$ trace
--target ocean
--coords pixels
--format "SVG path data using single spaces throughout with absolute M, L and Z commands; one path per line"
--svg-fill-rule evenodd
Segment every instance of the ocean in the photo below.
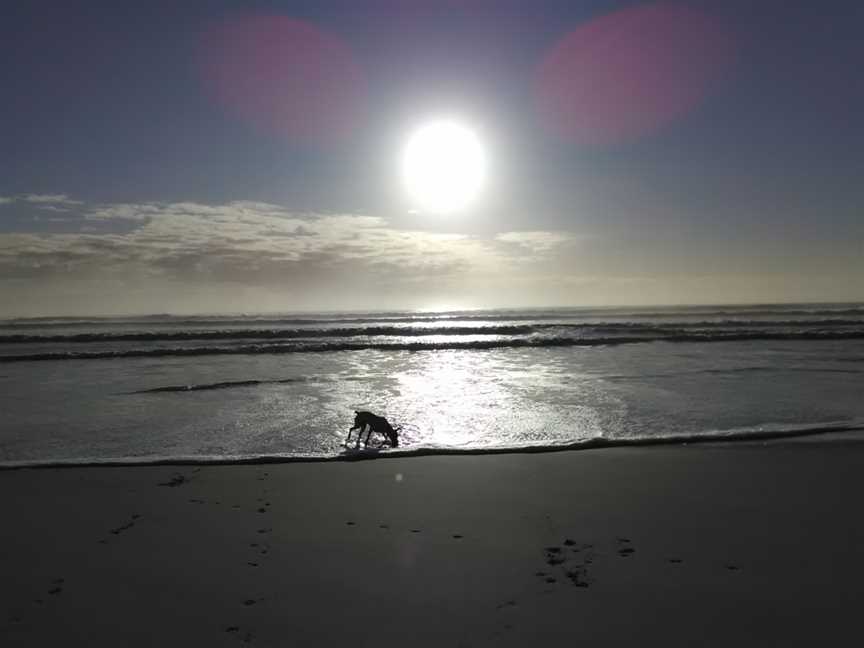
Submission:
M 0 465 L 315 459 L 418 453 L 491 452 L 667 442 L 732 441 L 829 433 L 841 439 L 864 427 L 864 305 L 839 304 L 648 308 L 589 308 L 422 313 L 418 312 L 56 318 L 0 320 Z M 371 410 L 403 428 L 399 450 L 377 448 L 358 454 L 343 446 L 355 410 Z

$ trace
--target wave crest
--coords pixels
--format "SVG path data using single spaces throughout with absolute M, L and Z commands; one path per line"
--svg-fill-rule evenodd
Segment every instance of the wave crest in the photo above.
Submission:
M 0 356 L 0 363 L 61 360 L 86 360 L 153 357 L 221 355 L 246 355 L 337 352 L 342 351 L 413 351 L 460 350 L 485 350 L 509 348 L 592 347 L 660 342 L 677 343 L 705 343 L 762 340 L 789 341 L 801 340 L 818 341 L 864 339 L 864 330 L 846 331 L 830 331 L 775 332 L 765 331 L 751 331 L 720 333 L 687 333 L 653 336 L 587 337 L 583 338 L 565 337 L 539 337 L 506 338 L 487 340 L 460 340 L 404 342 L 356 342 L 265 344 L 208 347 L 202 346 L 147 349 L 130 349 L 95 351 L 73 351 L 47 352 Z

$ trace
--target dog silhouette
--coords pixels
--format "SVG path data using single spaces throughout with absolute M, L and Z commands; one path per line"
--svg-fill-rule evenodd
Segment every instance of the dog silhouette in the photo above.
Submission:
M 368 446 L 372 432 L 376 432 L 384 435 L 388 440 L 391 447 L 398 447 L 399 443 L 399 431 L 401 431 L 401 427 L 394 428 L 385 417 L 376 415 L 367 411 L 355 411 L 355 417 L 353 426 L 349 429 L 347 438 L 345 444 L 347 445 L 354 430 L 359 430 L 356 443 L 358 448 L 364 431 L 368 425 L 368 430 L 364 446 Z

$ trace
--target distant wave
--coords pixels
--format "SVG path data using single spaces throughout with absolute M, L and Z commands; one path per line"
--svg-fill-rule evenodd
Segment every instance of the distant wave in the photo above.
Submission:
M 507 335 L 524 335 L 536 332 L 538 327 L 523 325 L 505 325 L 501 326 L 440 327 L 412 327 L 378 326 L 344 328 L 294 329 L 233 329 L 211 330 L 120 332 L 68 334 L 64 335 L 0 335 L 0 344 L 45 343 L 84 343 L 107 342 L 145 341 L 222 340 L 247 339 L 286 339 L 307 338 L 356 337 L 366 336 L 371 337 L 396 336 L 414 337 L 440 334 L 455 335 L 475 335 L 484 334 Z
M 398 312 L 291 315 L 205 315 L 196 316 L 158 315 L 120 317 L 44 317 L 0 320 L 0 329 L 41 328 L 89 328 L 143 325 L 149 327 L 173 327 L 282 326 L 298 326 L 387 323 L 391 324 L 460 321 L 531 321 L 611 318 L 632 320 L 680 317 L 731 318 L 754 317 L 810 317 L 819 318 L 864 317 L 864 304 L 795 304 L 789 305 L 701 306 L 624 308 L 618 307 L 588 308 L 502 309 L 475 311 L 452 311 L 432 313 Z
M 222 382 L 184 385 L 174 385 L 140 390 L 129 392 L 125 392 L 126 395 L 133 395 L 155 393 L 186 392 L 203 391 L 255 386 L 271 384 L 289 384 L 301 382 L 307 382 L 306 378 L 299 377 L 295 378 L 274 380 L 258 380 L 226 381 Z
M 463 336 L 487 335 L 506 336 L 522 336 L 551 331 L 562 333 L 605 333 L 622 331 L 647 335 L 672 336 L 700 330 L 715 331 L 721 329 L 740 332 L 749 329 L 773 329 L 777 332 L 786 334 L 807 329 L 835 327 L 864 327 L 864 318 L 857 319 L 785 320 L 762 321 L 758 320 L 678 321 L 651 324 L 635 322 L 604 322 L 509 324 L 493 324 L 466 326 L 395 326 L 391 325 L 315 328 L 240 328 L 209 330 L 186 330 L 91 332 L 53 335 L 37 334 L 14 334 L 0 335 L 0 344 L 72 344 L 212 340 L 274 340 L 365 337 L 420 337 L 436 335 Z
M 211 465 L 249 465 L 371 460 L 453 455 L 457 456 L 542 453 L 575 451 L 622 447 L 641 447 L 665 445 L 689 445 L 702 444 L 762 442 L 864 431 L 864 419 L 810 424 L 767 424 L 762 426 L 676 435 L 614 438 L 600 437 L 560 443 L 479 447 L 471 448 L 442 446 L 407 447 L 395 449 L 378 449 L 344 450 L 338 453 L 304 454 L 286 454 L 282 453 L 228 456 L 201 455 L 30 460 L 1 461 L 0 469 L 99 467 Z M 845 440 L 841 436 L 837 441 Z
M 810 331 L 788 332 L 751 331 L 720 333 L 702 333 L 649 336 L 589 337 L 584 338 L 564 337 L 528 337 L 462 341 L 458 340 L 405 342 L 355 342 L 337 341 L 330 343 L 261 344 L 215 347 L 202 346 L 144 349 L 132 349 L 93 351 L 63 351 L 0 356 L 0 363 L 32 361 L 67 360 L 84 360 L 149 357 L 224 355 L 248 355 L 377 350 L 382 351 L 484 350 L 506 348 L 583 347 L 609 346 L 657 342 L 682 343 L 703 343 L 760 340 L 837 340 L 864 339 L 864 330 L 850 331 Z

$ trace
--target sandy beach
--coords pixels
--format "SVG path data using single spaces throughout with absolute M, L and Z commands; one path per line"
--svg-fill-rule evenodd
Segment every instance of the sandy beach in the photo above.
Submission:
M 548 454 L 384 459 L 374 461 L 238 466 L 29 469 L 0 471 L 4 505 L 0 637 L 3 646 L 233 646 L 344 645 L 359 646 L 601 645 L 728 646 L 843 644 L 855 636 L 864 569 L 864 521 L 856 509 L 864 478 L 864 444 L 786 442 L 729 446 L 625 448 Z

